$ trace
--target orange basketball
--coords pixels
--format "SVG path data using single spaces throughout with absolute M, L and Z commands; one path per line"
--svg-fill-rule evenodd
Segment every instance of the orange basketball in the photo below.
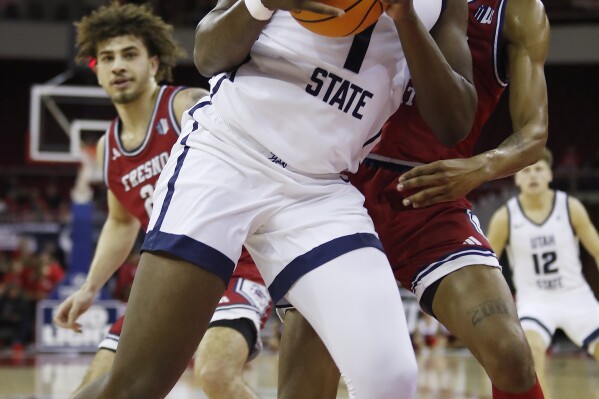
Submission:
M 333 37 L 339 37 L 355 35 L 361 32 L 376 22 L 380 16 L 387 8 L 387 4 L 377 0 L 321 0 L 322 3 L 336 7 L 344 10 L 345 14 L 339 17 L 321 14 L 308 11 L 291 11 L 291 15 L 295 18 L 297 22 L 305 28 L 315 33 L 326 36 Z

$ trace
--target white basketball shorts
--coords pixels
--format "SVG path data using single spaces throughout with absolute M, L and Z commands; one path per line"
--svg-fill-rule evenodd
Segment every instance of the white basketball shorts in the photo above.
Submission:
M 184 123 L 183 132 L 158 180 L 154 195 L 154 207 L 142 251 L 166 252 L 212 272 L 228 282 L 244 243 L 258 267 L 275 304 L 302 275 L 343 254 L 364 247 L 383 249 L 363 204 L 364 198 L 344 177 L 337 174 L 311 176 L 294 171 L 282 160 L 249 137 L 225 129 L 216 133 L 209 132 L 191 118 Z
M 599 340 L 599 303 L 589 289 L 585 289 L 556 294 L 549 294 L 539 299 L 517 298 L 517 307 L 520 320 L 524 330 L 532 330 L 538 332 L 543 338 L 547 347 L 548 347 L 557 328 L 561 328 L 572 341 L 592 354 L 595 346 Z

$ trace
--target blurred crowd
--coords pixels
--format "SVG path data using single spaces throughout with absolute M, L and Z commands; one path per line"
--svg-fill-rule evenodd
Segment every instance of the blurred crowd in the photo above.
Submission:
M 62 22 L 75 20 L 88 13 L 92 10 L 110 1 L 111 0 L 0 0 L 0 18 L 9 19 Z M 194 27 L 197 23 L 215 4 L 217 0 L 121 0 L 121 2 L 134 3 L 148 3 L 168 22 L 178 26 L 185 26 Z M 551 18 L 554 13 L 581 13 L 581 17 L 589 18 L 588 12 L 599 11 L 599 0 L 543 0 Z
M 9 179 L 2 179 L 0 186 L 0 222 L 8 223 L 25 222 L 59 222 L 64 221 L 68 218 L 69 208 L 69 200 L 68 195 L 61 191 L 56 183 L 50 181 L 43 184 L 32 182 L 24 184 L 22 180 L 12 175 Z
M 48 242 L 40 251 L 35 251 L 35 241 L 28 237 L 22 237 L 18 247 L 14 251 L 0 251 L 0 348 L 9 347 L 15 352 L 23 351 L 25 347 L 33 342 L 34 330 L 35 311 L 37 302 L 47 298 L 49 294 L 63 278 L 65 274 L 64 265 L 60 260 L 61 256 L 60 251 L 54 243 Z
M 94 9 L 109 2 L 109 0 L 0 0 L 0 18 L 15 20 L 27 20 L 61 22 L 73 21 L 88 13 Z M 202 16 L 212 9 L 217 0 L 131 0 L 122 2 L 135 3 L 149 3 L 157 13 L 163 17 L 166 21 L 177 26 L 185 26 L 194 27 Z

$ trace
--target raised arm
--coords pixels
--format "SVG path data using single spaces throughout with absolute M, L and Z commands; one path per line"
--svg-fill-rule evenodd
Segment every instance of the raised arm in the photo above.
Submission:
M 582 203 L 577 199 L 572 197 L 568 197 L 568 204 L 572 225 L 575 233 L 579 238 L 584 247 L 591 255 L 594 259 L 597 267 L 599 268 L 599 235 L 586 210 Z
M 512 175 L 521 169 L 538 161 L 547 140 L 548 130 L 547 94 L 544 68 L 549 42 L 549 25 L 542 2 L 538 0 L 507 1 L 506 18 L 502 34 L 507 43 L 509 87 L 509 106 L 514 132 L 495 149 L 480 155 L 485 165 L 483 182 Z
M 334 15 L 341 13 L 341 10 L 323 4 L 317 1 L 302 0 L 219 0 L 215 8 L 200 21 L 196 28 L 194 52 L 194 63 L 199 72 L 204 76 L 209 77 L 219 73 L 228 71 L 240 65 L 247 57 L 251 48 L 269 20 L 258 20 L 250 14 L 247 3 L 252 9 L 263 6 L 268 10 L 307 10 Z
M 509 176 L 538 160 L 547 140 L 547 92 L 544 71 L 544 65 L 548 50 L 549 36 L 549 25 L 541 0 L 512 0 L 507 3 L 506 18 L 502 33 L 504 39 L 507 43 L 508 61 L 507 68 L 510 81 L 510 113 L 514 132 L 497 148 L 469 158 L 444 160 L 415 168 L 403 175 L 400 179 L 399 190 L 424 188 L 404 201 L 406 206 L 411 204 L 415 207 L 427 206 L 446 201 L 450 201 L 464 196 L 484 182 Z
M 388 13 L 396 20 L 396 25 L 409 68 L 412 82 L 417 94 L 416 99 L 419 112 L 441 143 L 452 147 L 466 137 L 471 129 L 477 104 L 477 96 L 472 81 L 472 61 L 466 34 L 468 16 L 467 3 L 462 0 L 448 0 L 442 13 L 429 35 L 416 16 L 411 0 L 396 0 L 396 4 L 390 7 Z
M 92 304 L 97 293 L 124 262 L 132 249 L 140 228 L 140 222 L 123 208 L 114 195 L 108 190 L 108 216 L 103 226 L 89 270 L 84 284 L 61 304 L 54 317 L 54 323 L 60 327 L 80 331 L 81 327 L 76 321 Z M 103 162 L 104 142 L 104 137 L 99 140 L 97 147 L 97 155 L 100 166 Z
M 500 257 L 504 250 L 509 238 L 509 214 L 506 206 L 503 206 L 495 212 L 490 221 L 487 237 L 492 248 L 495 252 L 498 258 Z

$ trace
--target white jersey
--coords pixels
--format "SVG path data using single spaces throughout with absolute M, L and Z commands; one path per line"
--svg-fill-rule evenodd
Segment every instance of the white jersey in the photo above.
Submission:
M 582 267 L 579 256 L 579 242 L 573 230 L 570 219 L 567 194 L 560 191 L 555 191 L 553 209 L 545 221 L 540 224 L 531 221 L 524 213 L 516 196 L 507 202 L 509 214 L 509 236 L 508 245 L 506 249 L 513 272 L 513 279 L 517 294 L 518 301 L 529 298 L 546 299 L 548 294 L 570 293 L 576 290 L 591 291 L 582 274 Z
M 201 100 L 190 112 L 195 120 L 212 132 L 249 137 L 272 153 L 272 160 L 310 174 L 338 173 L 345 170 L 355 171 L 359 163 L 379 139 L 380 130 L 387 119 L 399 106 L 409 75 L 407 65 L 393 20 L 384 13 L 373 28 L 352 37 L 332 38 L 315 34 L 300 26 L 287 11 L 276 11 L 252 48 L 248 60 L 236 70 L 214 76 L 210 81 L 211 96 Z M 415 8 L 425 27 L 430 30 L 439 18 L 442 0 L 415 0 Z M 186 145 L 194 147 L 193 136 Z

